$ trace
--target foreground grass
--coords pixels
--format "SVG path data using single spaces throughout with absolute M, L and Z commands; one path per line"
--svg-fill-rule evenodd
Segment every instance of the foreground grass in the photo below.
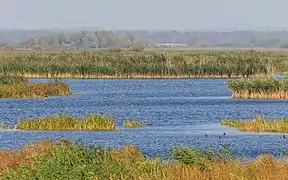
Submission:
M 267 99 L 288 99 L 288 79 L 284 78 L 279 79 L 271 78 L 253 78 L 255 79 L 250 79 L 232 80 L 228 81 L 227 84 L 228 88 L 233 91 L 233 93 L 232 97 L 235 98 L 246 98 Z
M 69 95 L 71 94 L 71 91 L 69 87 L 66 83 L 62 82 L 39 83 L 32 83 L 28 82 L 28 80 L 21 77 L 0 76 L 0 98 L 35 98 L 52 96 Z
M 75 144 L 63 140 L 58 142 L 44 141 L 25 147 L 20 151 L 2 151 L 0 154 L 0 168 L 1 172 L 0 179 L 43 179 L 109 179 L 113 180 L 120 179 L 156 179 L 178 180 L 189 179 L 211 179 L 215 180 L 242 179 L 275 179 L 283 180 L 288 178 L 288 161 L 275 160 L 272 155 L 265 155 L 259 156 L 256 160 L 244 163 L 233 159 L 227 151 L 215 151 L 199 150 L 192 148 L 173 148 L 170 160 L 163 162 L 156 158 L 145 158 L 136 146 L 128 145 L 121 149 L 104 149 L 98 146 L 92 146 L 88 148 L 80 144 Z
M 250 52 L 181 52 L 157 51 L 153 52 L 111 51 L 75 51 L 49 52 L 45 51 L 39 52 L 35 51 L 21 52 L 13 51 L 15 52 L 0 52 L 0 74 L 5 74 L 22 75 L 26 77 L 45 77 L 78 78 L 179 78 L 202 77 L 250 77 L 256 75 L 270 75 L 276 72 L 283 72 L 288 70 L 287 54 L 266 52 L 261 53 L 252 51 Z
M 254 115 L 252 119 L 253 120 L 247 121 L 249 120 L 235 120 L 231 119 L 223 120 L 222 119 L 221 124 L 227 126 L 237 128 L 242 131 L 264 132 L 271 132 L 288 133 L 288 117 L 286 117 L 283 119 L 268 119 L 264 118 L 259 115 Z
M 16 126 L 18 129 L 25 130 L 114 130 L 115 128 L 115 122 L 112 117 L 104 116 L 95 114 L 91 114 L 88 116 L 79 118 L 75 116 L 58 114 L 58 115 L 39 118 L 23 119 L 19 120 Z

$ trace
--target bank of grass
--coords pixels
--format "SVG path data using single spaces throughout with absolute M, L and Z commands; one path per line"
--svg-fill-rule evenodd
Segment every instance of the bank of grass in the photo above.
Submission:
M 145 125 L 146 124 L 142 121 L 138 121 L 134 119 L 130 119 L 128 120 L 124 120 L 123 123 L 123 127 L 131 128 L 138 127 L 144 127 Z
M 18 52 L 20 51 L 8 52 L 0 52 L 0 74 L 5 74 L 22 75 L 25 77 L 41 77 L 76 78 L 181 78 L 204 77 L 249 77 L 257 75 L 270 75 L 276 72 L 283 72 L 288 70 L 287 54 L 279 53 L 265 52 L 261 53 L 252 51 L 248 52 L 193 52 L 145 51 L 141 52 L 135 51 L 62 51 L 56 52 L 38 51 Z
M 283 180 L 288 178 L 288 161 L 280 160 L 275 160 L 272 155 L 261 155 L 255 160 L 247 162 L 240 162 L 232 158 L 230 154 L 225 151 L 198 150 L 193 148 L 174 148 L 170 159 L 163 162 L 156 158 L 145 158 L 135 145 L 128 145 L 120 149 L 111 148 L 105 149 L 99 146 L 85 147 L 78 143 L 72 143 L 65 140 L 57 142 L 45 141 L 36 143 L 36 145 L 31 145 L 19 151 L 0 151 L 0 168 L 1 172 L 0 179 L 40 179 L 44 180 L 53 179 L 115 179 L 131 179 L 156 180 L 161 179 L 165 180 L 200 179 L 222 180 L 239 179 L 275 179 Z
M 252 120 L 240 120 L 232 119 L 222 120 L 221 123 L 223 125 L 231 127 L 236 128 L 242 131 L 262 132 L 271 132 L 288 133 L 288 117 L 286 117 L 282 119 L 268 119 L 258 114 L 257 114 L 253 116 Z
M 115 122 L 113 118 L 112 117 L 95 114 L 91 114 L 87 116 L 79 117 L 68 115 L 57 114 L 57 115 L 38 118 L 22 119 L 18 121 L 17 126 L 16 124 L 17 129 L 26 130 L 114 130 L 115 128 Z
M 272 77 L 266 77 L 262 78 L 256 78 L 248 79 L 232 80 L 228 81 L 227 84 L 228 88 L 233 91 L 233 93 L 232 97 L 235 98 L 242 98 L 269 99 L 288 99 L 288 78 L 281 78 L 277 79 Z
M 0 98 L 36 98 L 52 96 L 69 95 L 71 94 L 71 91 L 69 87 L 66 83 L 58 81 L 46 83 L 36 83 L 28 82 L 28 80 L 20 76 L 9 76 L 5 75 L 7 76 L 0 76 Z

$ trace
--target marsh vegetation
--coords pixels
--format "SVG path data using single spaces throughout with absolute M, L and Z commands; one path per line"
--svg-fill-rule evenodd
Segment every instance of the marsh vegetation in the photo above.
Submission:
M 164 162 L 157 158 L 147 158 L 140 152 L 137 146 L 131 145 L 127 145 L 120 149 L 110 148 L 104 148 L 100 146 L 95 146 L 85 147 L 79 143 L 72 143 L 66 140 L 62 140 L 55 142 L 47 140 L 24 146 L 23 150 L 15 151 L 0 151 L 0 172 L 1 179 L 92 179 L 165 179 L 170 180 L 191 179 L 213 179 L 217 180 L 240 179 L 288 179 L 287 169 L 288 167 L 288 162 L 284 160 L 275 160 L 272 155 L 261 155 L 255 160 L 247 162 L 240 162 L 232 157 L 231 152 L 228 147 L 222 146 L 222 150 L 210 149 L 201 150 L 189 147 L 185 148 L 174 148 L 169 159 Z
M 131 120 L 124 120 L 123 123 L 123 127 L 131 128 L 136 127 L 144 127 L 145 125 L 146 124 L 142 121 L 138 121 L 134 119 L 129 119 Z
M 251 120 L 244 120 L 230 119 L 222 120 L 221 123 L 223 125 L 231 127 L 236 128 L 242 131 L 262 132 L 271 132 L 288 133 L 288 117 L 286 117 L 282 119 L 269 119 L 262 116 L 258 114 L 255 114 Z
M 113 118 L 112 117 L 95 114 L 91 114 L 87 116 L 79 117 L 78 117 L 71 115 L 67 115 L 59 114 L 57 115 L 38 118 L 20 119 L 17 124 L 16 128 L 23 130 L 114 130 L 115 128 L 115 122 Z
M 267 77 L 265 78 L 254 78 L 250 79 L 232 80 L 228 81 L 227 85 L 229 89 L 233 91 L 232 97 L 235 98 L 246 98 L 267 99 L 288 99 L 288 78 L 284 78 L 276 79 L 271 77 Z
M 270 75 L 276 72 L 283 72 L 288 70 L 287 54 L 267 52 L 211 52 L 158 52 L 118 51 L 66 51 L 56 52 L 39 51 L 29 52 L 4 52 L 0 52 L 0 73 L 18 75 L 26 77 L 52 77 L 75 78 L 178 78 L 201 77 L 249 77 L 259 75 Z
M 53 96 L 66 95 L 70 95 L 71 91 L 69 87 L 66 83 L 59 81 L 52 82 L 46 83 L 36 83 L 28 82 L 28 80 L 22 77 L 16 76 L 9 76 L 5 75 L 7 76 L 1 76 L 0 79 L 0 98 L 35 98 Z

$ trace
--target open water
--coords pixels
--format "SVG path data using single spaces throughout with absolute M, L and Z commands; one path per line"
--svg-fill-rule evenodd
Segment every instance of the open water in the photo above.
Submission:
M 136 144 L 144 154 L 150 156 L 168 154 L 173 146 L 191 146 L 199 148 L 209 147 L 219 148 L 222 143 L 230 147 L 236 156 L 255 157 L 262 153 L 272 153 L 276 155 L 288 153 L 288 138 L 281 140 L 281 134 L 269 133 L 246 133 L 219 125 L 222 119 L 232 118 L 243 119 L 250 119 L 254 113 L 260 113 L 268 117 L 282 118 L 288 115 L 288 100 L 263 100 L 241 99 L 231 99 L 231 93 L 225 85 L 228 79 L 64 79 L 70 86 L 73 92 L 72 96 L 53 97 L 34 99 L 0 99 L 0 120 L 12 125 L 16 124 L 19 118 L 38 117 L 60 113 L 69 114 L 80 116 L 95 113 L 114 116 L 119 127 L 124 119 L 134 118 L 145 121 L 147 127 L 131 129 L 121 128 L 115 131 L 31 131 L 9 130 L 0 130 L 0 147 L 10 149 L 19 148 L 24 144 L 40 139 L 57 139 L 64 137 L 73 140 L 80 140 L 85 144 L 98 144 L 106 146 L 120 147 L 126 144 Z M 31 79 L 31 81 L 50 81 L 46 79 Z

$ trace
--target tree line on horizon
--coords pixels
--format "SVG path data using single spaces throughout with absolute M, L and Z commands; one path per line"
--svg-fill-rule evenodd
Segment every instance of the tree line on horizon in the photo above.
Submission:
M 28 48 L 43 48 L 48 47 L 59 48 L 63 47 L 82 48 L 98 48 L 117 47 L 121 48 L 136 47 L 150 47 L 156 44 L 162 44 L 166 43 L 175 44 L 184 44 L 191 47 L 201 47 L 205 46 L 216 47 L 240 47 L 248 48 L 253 47 L 276 48 L 288 48 L 288 32 L 284 31 L 270 31 L 266 32 L 260 31 L 239 31 L 227 32 L 205 31 L 168 31 L 160 30 L 156 31 L 142 30 L 113 30 L 85 29 L 78 29 L 74 30 L 70 30 L 12 30 L 0 31 L 0 45 L 5 46 L 11 45 L 9 46 Z

